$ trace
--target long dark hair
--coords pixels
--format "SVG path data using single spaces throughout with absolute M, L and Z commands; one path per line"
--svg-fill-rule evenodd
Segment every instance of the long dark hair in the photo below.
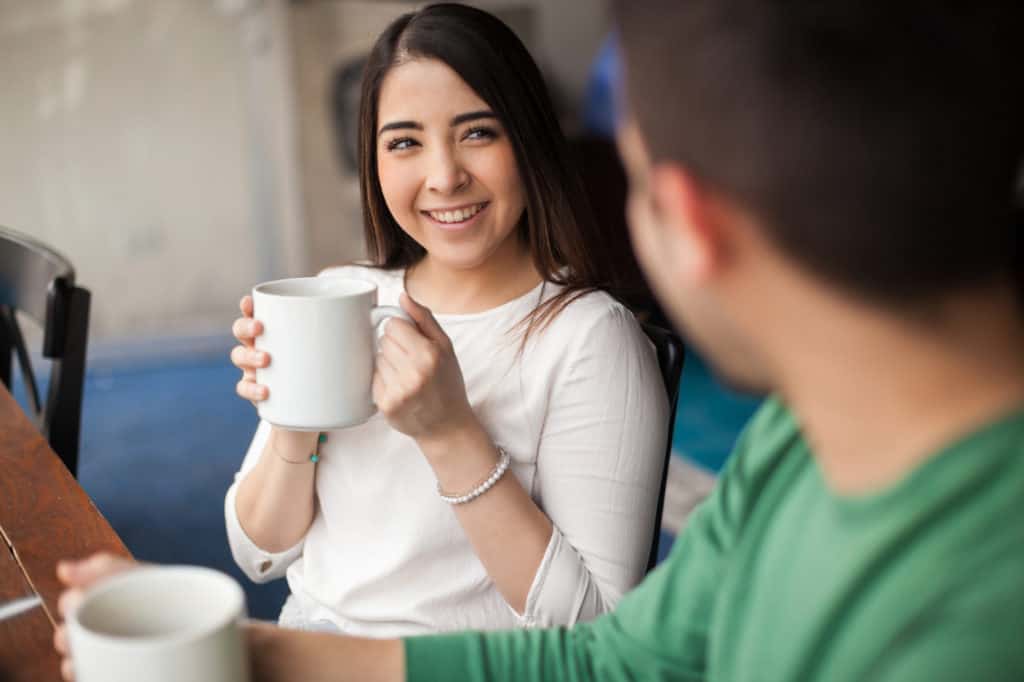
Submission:
M 529 248 L 534 265 L 544 280 L 565 286 L 564 290 L 534 310 L 528 318 L 525 338 L 548 322 L 577 297 L 600 288 L 614 292 L 608 256 L 601 246 L 587 199 L 539 69 L 520 40 L 503 22 L 485 11 L 454 3 L 438 3 L 397 18 L 379 37 L 369 55 L 363 77 L 359 134 L 360 180 L 366 241 L 370 260 L 375 266 L 390 269 L 412 266 L 425 256 L 425 249 L 403 231 L 385 204 L 377 168 L 376 134 L 380 88 L 390 68 L 415 58 L 437 59 L 450 67 L 487 103 L 502 124 L 512 144 L 526 199 L 526 213 L 517 228 L 517 237 Z

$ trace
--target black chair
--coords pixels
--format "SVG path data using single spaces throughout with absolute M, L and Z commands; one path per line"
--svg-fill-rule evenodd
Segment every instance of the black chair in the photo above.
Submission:
M 654 344 L 661 373 L 668 395 L 670 410 L 668 437 L 663 465 L 660 490 L 657 504 L 653 534 L 647 568 L 648 573 L 657 564 L 661 525 L 672 445 L 671 437 L 675 419 L 679 393 L 679 385 L 685 358 L 685 349 L 682 339 L 670 330 L 650 323 L 646 323 L 642 325 L 644 331 Z
M 85 366 L 90 292 L 76 285 L 74 269 L 64 257 L 50 248 L 22 234 L 0 227 L 0 380 L 11 390 L 13 358 L 17 357 L 29 404 L 29 413 L 46 439 L 74 476 L 77 471 L 81 411 Z M 18 312 L 43 329 L 42 356 L 51 360 L 48 391 L 45 403 L 41 401 L 27 346 L 19 325 Z

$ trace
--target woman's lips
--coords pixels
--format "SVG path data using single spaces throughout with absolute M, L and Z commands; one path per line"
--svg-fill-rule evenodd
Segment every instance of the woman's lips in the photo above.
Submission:
M 464 229 L 472 225 L 489 206 L 490 202 L 481 202 L 476 204 L 471 204 L 457 209 L 436 211 L 420 211 L 423 215 L 439 228 L 448 231 L 456 231 Z M 468 213 L 468 217 L 463 217 Z

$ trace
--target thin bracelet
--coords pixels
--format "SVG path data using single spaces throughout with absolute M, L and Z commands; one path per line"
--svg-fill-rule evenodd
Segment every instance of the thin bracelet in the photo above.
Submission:
M 320 433 L 314 450 L 307 459 L 299 460 L 292 460 L 284 457 L 278 452 L 276 448 L 274 450 L 275 453 L 281 460 L 290 464 L 303 464 L 309 462 L 315 464 L 321 459 L 319 451 L 321 444 L 327 442 L 327 435 L 324 433 Z
M 492 472 L 485 480 L 472 490 L 462 495 L 449 495 L 442 490 L 439 482 L 437 487 L 438 493 L 442 500 L 453 505 L 459 505 L 467 503 L 475 499 L 485 493 L 497 483 L 507 471 L 509 467 L 511 459 L 507 452 L 498 446 L 499 460 L 495 468 Z

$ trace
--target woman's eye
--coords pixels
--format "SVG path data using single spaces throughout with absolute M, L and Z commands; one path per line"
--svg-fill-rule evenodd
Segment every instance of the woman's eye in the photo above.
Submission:
M 387 151 L 400 151 L 409 149 L 418 144 L 416 141 L 411 138 L 396 138 L 388 142 L 386 146 Z
M 475 127 L 468 130 L 464 136 L 464 139 L 469 140 L 478 140 L 493 139 L 497 137 L 497 132 L 493 129 L 485 127 Z

